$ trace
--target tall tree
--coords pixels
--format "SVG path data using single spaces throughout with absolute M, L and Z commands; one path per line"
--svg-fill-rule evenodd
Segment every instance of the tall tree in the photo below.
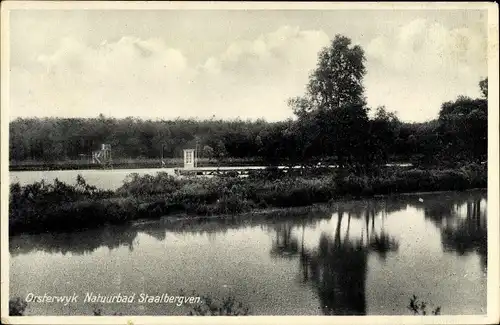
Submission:
M 365 105 L 363 79 L 366 73 L 364 50 L 358 45 L 352 46 L 350 38 L 340 35 L 336 35 L 329 46 L 324 48 L 319 52 L 317 66 L 310 76 L 307 86 L 307 92 L 305 98 L 293 98 L 291 104 L 295 107 L 297 112 L 304 111 L 309 111 L 318 109 L 323 110 L 332 110 L 347 105 Z
M 303 97 L 297 97 L 289 100 L 289 104 L 299 119 L 298 123 L 303 127 L 305 133 L 315 133 L 305 137 L 312 139 L 313 143 L 309 143 L 309 151 L 309 155 L 325 158 L 336 156 L 339 163 L 359 161 L 360 149 L 364 140 L 364 135 L 367 131 L 366 123 L 368 122 L 367 109 L 365 103 L 363 80 L 366 73 L 364 51 L 360 46 L 351 44 L 351 39 L 337 34 L 329 46 L 322 49 L 319 53 L 317 67 L 310 75 L 306 93 Z M 314 154 L 310 152 L 313 148 Z

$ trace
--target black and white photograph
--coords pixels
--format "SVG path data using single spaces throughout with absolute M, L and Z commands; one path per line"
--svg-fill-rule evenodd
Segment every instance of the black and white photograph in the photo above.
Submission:
M 362 324 L 494 324 L 498 323 L 499 266 L 498 51 L 498 5 L 486 2 L 464 3 L 164 2 L 2 1 L 1 213 L 2 219 L 2 323 L 29 324 L 141 324 L 167 316 L 168 323 L 220 324 L 221 318 L 192 316 L 241 316 L 221 320 L 225 322 L 266 323 L 266 319 L 252 316 L 277 316 L 272 323 Z

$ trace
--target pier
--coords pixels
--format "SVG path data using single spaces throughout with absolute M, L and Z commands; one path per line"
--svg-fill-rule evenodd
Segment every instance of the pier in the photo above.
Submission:
M 184 149 L 184 167 L 173 168 L 175 175 L 182 176 L 237 176 L 246 177 L 252 173 L 265 172 L 265 171 L 274 172 L 288 173 L 291 171 L 296 171 L 300 172 L 305 166 L 293 166 L 224 166 L 202 167 L 198 167 L 196 151 L 195 149 Z M 400 167 L 407 168 L 412 167 L 412 164 L 408 163 L 398 163 L 394 164 L 386 164 L 385 167 Z M 322 168 L 335 169 L 339 167 L 336 165 L 318 165 L 314 168 Z
M 222 167 L 216 166 L 218 167 L 204 167 L 182 168 L 174 168 L 175 175 L 186 176 L 247 176 L 253 172 L 263 171 L 270 168 L 277 169 L 285 173 L 291 168 L 284 166 L 273 167 L 265 166 L 246 166 Z M 291 169 L 297 169 L 302 168 L 299 166 L 295 166 Z

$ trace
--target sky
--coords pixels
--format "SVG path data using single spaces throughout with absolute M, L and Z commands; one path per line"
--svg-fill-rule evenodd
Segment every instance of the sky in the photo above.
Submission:
M 10 16 L 10 117 L 95 117 L 101 114 L 118 118 L 130 116 L 148 119 L 200 118 L 284 120 L 293 116 L 286 99 L 304 94 L 309 75 L 316 65 L 318 51 L 329 44 L 336 34 L 345 35 L 364 49 L 366 58 L 365 93 L 369 107 L 383 106 L 397 114 L 401 120 L 419 122 L 436 118 L 442 103 L 455 99 L 460 95 L 480 97 L 478 82 L 487 75 L 487 11 L 483 10 L 64 10 L 11 10 Z

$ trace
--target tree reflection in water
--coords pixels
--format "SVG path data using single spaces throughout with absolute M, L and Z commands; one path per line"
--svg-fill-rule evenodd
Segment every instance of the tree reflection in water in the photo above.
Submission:
M 458 205 L 448 201 L 444 200 L 429 200 L 425 202 L 424 213 L 425 218 L 430 220 L 436 227 L 440 228 L 444 225 L 449 224 L 457 215 Z
M 387 258 L 387 253 L 397 251 L 399 247 L 399 243 L 395 239 L 394 237 L 388 235 L 385 231 L 381 231 L 380 234 L 374 234 L 370 241 L 370 250 L 376 252 L 379 257 L 384 260 Z
M 366 314 L 366 305 L 365 292 L 367 265 L 367 250 L 363 243 L 363 238 L 354 240 L 349 238 L 350 219 L 348 222 L 348 227 L 345 235 L 343 239 L 341 237 L 341 225 L 343 217 L 343 212 L 339 212 L 337 220 L 337 224 L 334 236 L 332 237 L 322 233 L 319 240 L 318 249 L 311 251 L 304 250 L 301 254 L 301 268 L 304 280 L 309 281 L 316 287 L 321 304 L 321 309 L 324 315 L 362 315 Z
M 423 210 L 425 219 L 430 220 L 434 225 L 440 229 L 444 227 L 449 227 L 456 219 L 460 217 L 461 211 L 461 207 L 472 201 L 482 200 L 486 198 L 486 194 L 482 191 L 467 191 L 465 192 L 454 192 L 444 193 L 440 195 L 425 195 L 422 202 L 417 201 L 412 204 L 419 210 Z
M 343 204 L 337 207 L 338 216 L 335 233 L 333 237 L 323 233 L 320 238 L 317 248 L 312 250 L 305 249 L 303 244 L 299 252 L 300 258 L 300 268 L 303 281 L 314 284 L 321 302 L 322 312 L 327 315 L 362 315 L 366 313 L 365 290 L 367 267 L 367 257 L 370 252 L 377 254 L 381 259 L 385 260 L 389 252 L 398 250 L 399 244 L 395 238 L 388 235 L 384 228 L 384 219 L 387 212 L 401 209 L 400 202 L 388 202 L 390 205 L 384 207 L 380 202 L 364 205 L 364 211 L 358 207 L 348 213 L 347 230 L 341 239 L 341 225 L 344 217 Z M 450 193 L 444 200 L 436 197 L 426 197 L 424 202 L 410 202 L 409 205 L 418 208 L 423 208 L 425 218 L 430 220 L 441 230 L 443 249 L 463 254 L 474 251 L 480 255 L 482 265 L 486 269 L 487 261 L 487 225 L 486 210 L 481 208 L 481 204 L 485 204 L 485 193 Z M 351 215 L 358 219 L 364 217 L 364 222 L 361 239 L 349 239 Z M 293 244 L 287 249 L 282 247 L 281 251 L 288 252 L 295 249 L 296 243 L 289 229 L 287 233 L 287 240 L 279 242 Z M 465 204 L 466 208 L 465 218 L 460 218 L 460 207 Z M 376 220 L 381 220 L 380 230 L 377 232 Z M 305 232 L 302 228 L 302 238 Z M 377 214 L 382 217 L 377 219 Z
M 385 231 L 384 222 L 387 212 L 383 210 L 380 214 L 381 216 L 381 224 L 379 233 L 376 231 L 375 227 L 376 211 L 372 210 L 371 211 L 367 210 L 365 216 L 365 224 L 367 235 L 367 239 L 368 247 L 369 251 L 375 252 L 378 257 L 385 261 L 389 252 L 395 252 L 399 249 L 399 244 L 395 237 L 391 236 Z M 371 230 L 369 226 L 370 218 L 371 220 Z
M 380 232 L 376 232 L 375 220 L 378 212 L 374 209 L 365 211 L 366 222 L 363 230 L 367 233 L 359 238 L 350 238 L 351 214 L 347 213 L 347 228 L 342 235 L 342 223 L 346 217 L 346 213 L 339 207 L 334 236 L 321 233 L 317 248 L 313 250 L 304 248 L 305 225 L 302 225 L 302 234 L 301 245 L 293 232 L 293 224 L 288 224 L 275 227 L 276 235 L 270 254 L 276 257 L 290 258 L 298 255 L 302 281 L 313 284 L 321 302 L 322 313 L 326 315 L 366 315 L 366 303 L 365 292 L 368 254 L 371 250 L 383 258 L 391 251 L 397 250 L 398 244 L 396 240 L 384 232 L 382 227 Z M 360 217 L 360 213 L 354 216 Z
M 85 232 L 86 236 L 82 236 L 74 233 L 57 233 L 28 235 L 18 236 L 10 238 L 9 247 L 12 256 L 16 256 L 20 254 L 27 254 L 33 251 L 43 251 L 49 253 L 60 253 L 64 255 L 69 253 L 73 255 L 81 255 L 90 254 L 100 247 L 106 247 L 110 250 L 125 246 L 132 252 L 137 235 L 137 231 L 129 227 L 123 227 L 104 227 L 100 229 L 94 229 Z
M 487 217 L 486 210 L 481 210 L 481 199 L 477 198 L 466 203 L 466 211 L 465 218 L 459 218 L 455 224 L 448 224 L 441 229 L 441 235 L 443 247 L 445 251 L 453 251 L 461 255 L 472 252 L 475 252 L 479 254 L 483 268 L 487 269 Z
M 296 237 L 292 235 L 293 225 L 290 223 L 286 223 L 275 226 L 276 237 L 273 241 L 271 251 L 270 253 L 272 257 L 289 257 L 294 258 L 299 252 L 299 246 L 298 241 Z
M 444 251 L 455 252 L 460 255 L 464 255 L 473 252 L 475 252 L 479 254 L 483 268 L 487 269 L 487 230 L 486 193 L 483 191 L 468 191 L 463 193 L 452 192 L 436 197 L 426 197 L 423 203 L 416 204 L 417 208 L 423 209 L 425 218 L 431 221 L 440 230 L 443 249 Z M 463 211 L 465 207 L 465 214 Z
M 322 219 L 326 219 L 328 215 L 319 213 L 305 214 L 305 208 L 300 217 L 290 214 L 289 219 L 284 216 L 274 217 L 273 215 L 253 216 L 243 216 L 236 218 L 211 218 L 183 219 L 146 221 L 128 225 L 118 226 L 105 226 L 101 228 L 69 233 L 51 233 L 18 235 L 9 238 L 9 251 L 13 257 L 24 254 L 28 254 L 34 251 L 41 251 L 49 253 L 56 253 L 78 255 L 91 254 L 96 250 L 103 247 L 113 250 L 125 246 L 131 251 L 138 242 L 140 233 L 149 235 L 159 241 L 166 241 L 168 233 L 205 235 L 211 240 L 215 240 L 217 234 L 224 234 L 231 230 L 236 230 L 248 227 L 262 227 L 269 224 L 282 225 L 292 222 L 299 222 L 308 225 L 312 225 Z

